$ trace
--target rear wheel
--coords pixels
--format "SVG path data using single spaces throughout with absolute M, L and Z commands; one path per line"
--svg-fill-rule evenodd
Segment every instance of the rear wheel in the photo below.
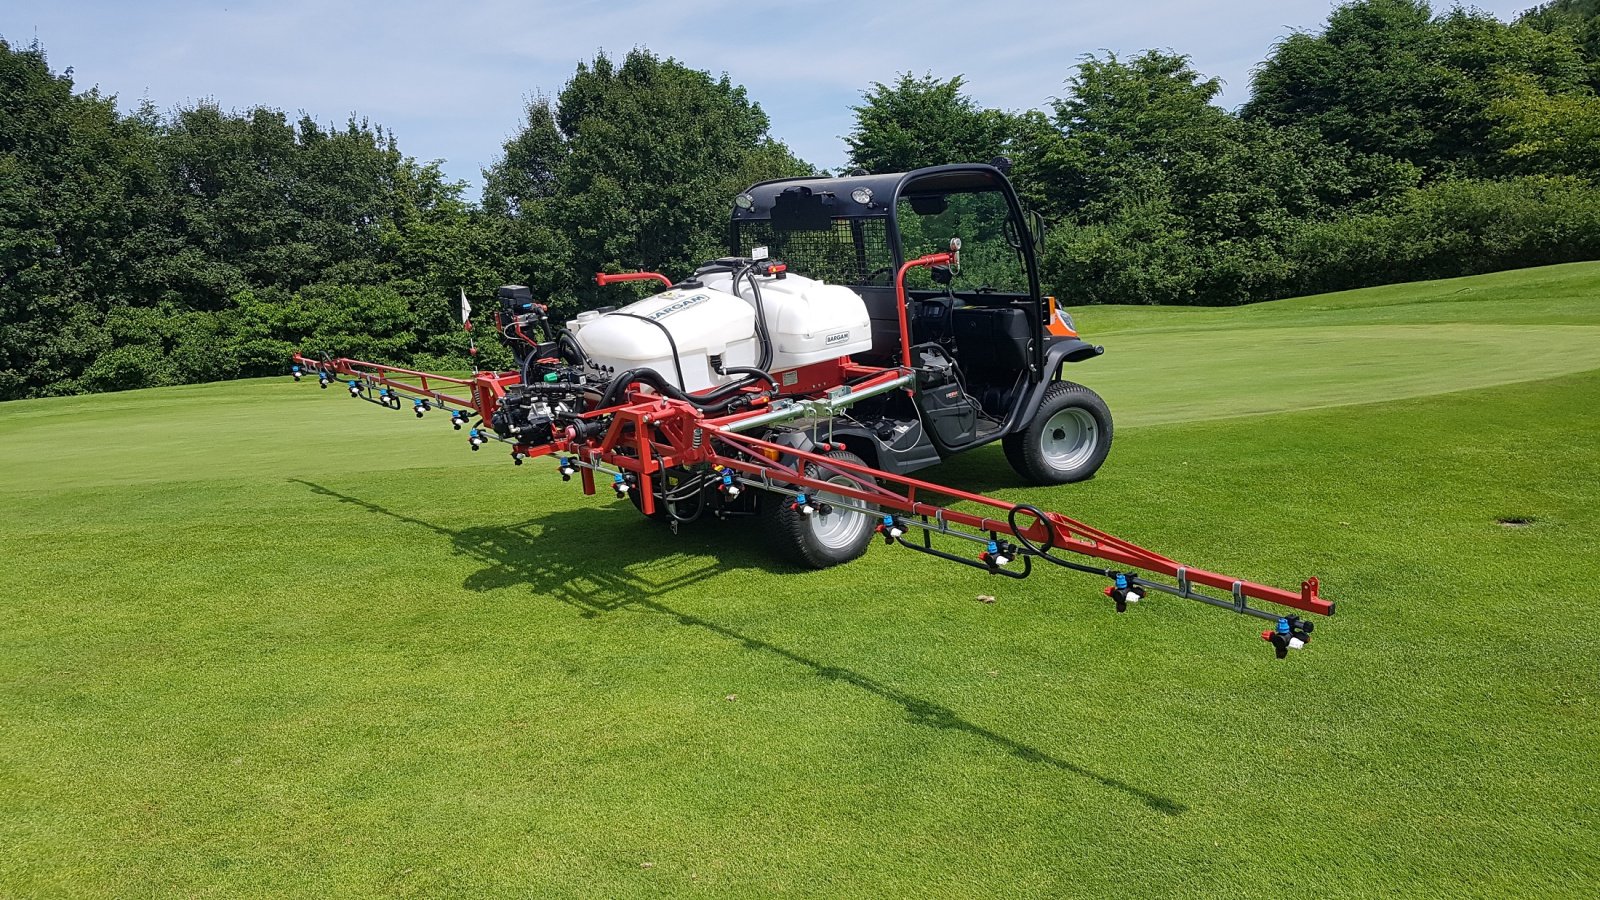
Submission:
M 799 565 L 820 569 L 855 560 L 866 551 L 873 537 L 876 520 L 874 516 L 841 507 L 841 503 L 876 509 L 869 504 L 821 491 L 809 498 L 817 510 L 808 515 L 799 511 L 787 496 L 769 493 L 762 495 L 762 515 L 770 539 L 779 552 Z M 807 464 L 806 471 L 809 476 L 844 486 L 860 488 L 863 480 L 842 473 L 826 470 L 815 464 Z M 828 458 L 856 465 L 865 465 L 861 459 L 848 451 L 837 450 L 824 454 Z
M 1061 484 L 1085 480 L 1093 476 L 1107 458 L 1113 437 L 1112 419 L 1108 407 L 1093 390 L 1075 383 L 1063 381 L 1049 386 L 1029 425 L 1023 431 L 1004 437 L 1002 444 L 1008 461 L 1029 483 L 1041 485 Z

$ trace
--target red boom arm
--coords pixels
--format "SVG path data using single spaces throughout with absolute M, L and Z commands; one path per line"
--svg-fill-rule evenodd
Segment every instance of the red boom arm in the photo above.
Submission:
M 557 454 L 563 478 L 579 473 L 585 493 L 595 493 L 595 472 L 606 474 L 620 497 L 635 489 L 644 513 L 657 512 L 653 480 L 674 469 L 714 477 L 724 502 L 745 488 L 761 490 L 794 504 L 835 506 L 880 518 L 879 532 L 888 543 L 1015 578 L 1027 577 L 1036 561 L 1112 579 L 1105 591 L 1120 611 L 1155 590 L 1275 622 L 1262 636 L 1273 644 L 1280 658 L 1309 639 L 1312 623 L 1249 605 L 1254 600 L 1313 615 L 1332 616 L 1335 603 L 1320 597 L 1318 579 L 1309 577 L 1296 592 L 1191 567 L 1060 514 L 958 490 L 836 459 L 826 454 L 842 447 L 813 437 L 814 450 L 776 444 L 741 432 L 800 417 L 825 420 L 858 401 L 912 384 L 905 276 L 912 267 L 956 263 L 956 246 L 950 252 L 922 256 L 900 266 L 896 279 L 902 347 L 900 368 L 871 368 L 844 360 L 805 369 L 791 387 L 752 385 L 741 388 L 743 409 L 711 415 L 691 400 L 659 396 L 633 384 L 608 408 L 586 409 L 548 430 L 549 442 L 532 445 L 485 428 L 511 388 L 523 393 L 518 372 L 480 372 L 468 377 L 453 377 L 348 359 L 295 357 L 294 378 L 314 373 L 323 387 L 340 380 L 353 396 L 399 410 L 408 396 L 418 417 L 434 407 L 449 411 L 455 428 L 472 425 L 468 439 L 474 451 L 492 439 L 508 444 L 518 466 L 530 458 Z M 934 536 L 984 544 L 976 559 L 932 546 Z M 647 279 L 670 280 L 657 273 L 597 274 L 598 284 Z M 1139 572 L 1170 578 L 1174 583 L 1150 580 Z M 922 532 L 921 544 L 906 539 L 914 529 Z M 678 518 L 668 501 L 666 513 L 676 526 Z M 1197 587 L 1225 592 L 1225 597 L 1202 593 Z M 844 474 L 853 485 L 828 480 Z

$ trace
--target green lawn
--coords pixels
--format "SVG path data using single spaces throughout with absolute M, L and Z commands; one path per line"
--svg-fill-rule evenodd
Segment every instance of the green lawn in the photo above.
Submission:
M 993 896 L 1591 896 L 1600 875 L 1600 604 L 1600 264 L 1581 264 L 1215 310 L 1104 308 L 1078 310 L 1080 327 L 1109 352 L 1072 372 L 1107 396 L 1120 425 L 1110 463 L 1090 484 L 1021 489 L 994 447 L 932 470 L 931 479 L 1065 512 L 1191 563 L 1291 587 L 1314 573 L 1340 608 L 1306 652 L 1275 662 L 1255 620 L 1161 596 L 1117 617 L 1093 578 L 1053 569 L 1015 583 L 878 545 L 861 562 L 817 574 L 781 568 L 744 527 L 708 526 L 674 537 L 615 500 L 584 497 L 545 461 L 514 469 L 500 452 L 473 453 L 437 413 L 424 422 L 285 379 L 0 405 L 0 896 L 378 894 Z

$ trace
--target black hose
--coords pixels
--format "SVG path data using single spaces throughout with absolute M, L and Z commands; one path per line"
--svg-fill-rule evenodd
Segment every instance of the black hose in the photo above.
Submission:
M 695 278 L 705 274 L 731 273 L 730 292 L 738 297 L 738 284 L 741 278 L 748 278 L 751 286 L 757 318 L 757 331 L 761 346 L 761 356 L 757 367 L 764 371 L 770 367 L 775 352 L 767 324 L 759 287 L 753 274 L 756 262 L 724 257 L 695 271 Z
M 722 370 L 723 374 L 743 374 L 743 377 L 710 390 L 693 394 L 695 401 L 699 403 L 713 403 L 722 401 L 744 390 L 758 379 L 764 380 L 776 391 L 779 387 L 777 380 L 767 372 L 752 367 L 729 367 Z
M 657 453 L 656 457 L 658 464 L 658 477 L 661 488 L 661 508 L 668 518 L 675 523 L 688 523 L 698 520 L 703 512 L 706 505 L 706 499 L 704 495 L 704 477 L 698 479 L 695 483 L 695 490 L 699 495 L 692 516 L 680 516 L 675 509 L 676 500 L 668 498 L 668 493 L 666 481 L 667 469 L 664 460 Z
M 724 374 L 743 374 L 764 380 L 776 390 L 779 386 L 778 381 L 769 373 L 761 368 L 751 367 L 726 367 L 723 371 Z
M 557 336 L 557 344 L 567 362 L 576 365 L 582 365 L 588 361 L 587 355 L 570 330 L 562 329 Z
M 772 365 L 774 350 L 767 324 L 760 289 L 754 274 L 754 263 L 750 263 L 736 270 L 733 274 L 730 285 L 731 292 L 738 297 L 738 285 L 741 278 L 746 279 L 750 285 L 756 314 L 757 334 L 761 348 L 761 355 L 757 367 L 765 371 Z
M 752 269 L 746 271 L 746 278 L 752 289 L 757 317 L 757 326 L 759 338 L 762 346 L 762 355 L 758 367 L 765 371 L 771 367 L 775 353 L 775 349 L 768 326 L 765 314 L 764 303 L 758 281 Z
M 1007 523 L 1012 534 L 1028 551 L 1041 556 L 1047 556 L 1049 551 L 1055 547 L 1055 532 L 1045 513 L 1033 506 L 1026 504 L 1018 504 L 1008 512 Z M 1024 529 L 1019 526 L 1017 518 L 1019 513 L 1028 514 L 1045 527 L 1045 540 L 1042 546 L 1036 546 L 1023 533 Z
M 707 413 L 723 413 L 743 399 L 743 395 L 735 396 L 719 402 L 708 402 L 707 398 L 693 396 L 672 385 L 653 369 L 642 367 L 625 371 L 613 379 L 602 396 L 597 409 L 606 409 L 619 403 L 628 386 L 636 382 L 647 384 L 666 396 L 686 402 Z
M 612 312 L 605 315 L 620 316 L 632 318 L 645 322 L 659 328 L 666 337 L 670 348 L 679 384 L 679 388 L 686 391 L 686 380 L 681 365 L 681 359 L 673 336 L 670 330 L 658 320 L 626 312 Z

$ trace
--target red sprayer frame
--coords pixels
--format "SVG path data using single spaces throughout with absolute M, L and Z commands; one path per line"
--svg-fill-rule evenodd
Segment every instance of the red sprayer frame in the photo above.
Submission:
M 882 518 L 878 531 L 886 542 L 1019 579 L 1030 573 L 1036 560 L 1110 578 L 1114 585 L 1105 589 L 1121 610 L 1155 590 L 1276 622 L 1263 636 L 1284 656 L 1287 646 L 1302 646 L 1313 626 L 1299 617 L 1251 607 L 1252 599 L 1321 617 L 1334 614 L 1334 603 L 1320 596 L 1317 578 L 1306 579 L 1295 592 L 1186 565 L 1065 516 L 847 462 L 825 455 L 834 447 L 819 433 L 815 452 L 779 445 L 742 432 L 790 417 L 822 418 L 861 399 L 894 390 L 912 390 L 903 279 L 910 268 L 951 262 L 955 254 L 942 252 L 907 262 L 897 273 L 903 352 L 899 369 L 867 367 L 840 360 L 801 374 L 795 385 L 771 395 L 751 386 L 751 407 L 732 414 L 711 417 L 691 403 L 632 387 L 622 403 L 588 411 L 547 444 L 532 445 L 501 439 L 488 429 L 472 428 L 470 440 L 473 450 L 493 439 L 509 444 L 517 465 L 532 457 L 559 456 L 562 475 L 580 474 L 584 493 L 595 494 L 595 471 L 609 475 L 619 496 L 633 490 L 644 513 L 656 513 L 653 480 L 672 468 L 714 472 L 723 484 L 766 491 L 792 503 L 823 502 Z M 435 407 L 449 411 L 457 429 L 476 418 L 489 423 L 508 387 L 521 383 L 517 372 L 481 372 L 462 379 L 348 359 L 312 359 L 296 354 L 296 378 L 315 372 L 325 386 L 334 379 L 345 381 L 352 395 L 399 410 L 402 395 L 409 395 L 418 416 Z M 975 541 L 986 546 L 974 559 L 932 547 L 932 535 Z M 667 278 L 654 272 L 597 277 L 598 283 Z M 828 480 L 842 473 L 857 483 L 854 487 Z M 1172 584 L 1147 579 L 1140 572 L 1172 578 Z M 922 530 L 922 542 L 905 539 L 911 530 Z M 1196 587 L 1225 592 L 1221 598 L 1196 591 Z

